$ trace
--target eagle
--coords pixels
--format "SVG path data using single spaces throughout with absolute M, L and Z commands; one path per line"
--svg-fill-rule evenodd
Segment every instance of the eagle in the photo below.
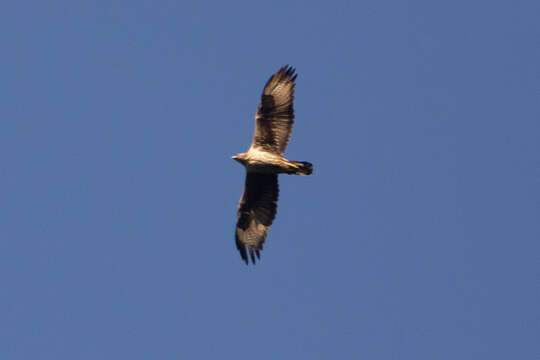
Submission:
M 235 235 L 236 245 L 244 262 L 249 265 L 248 252 L 253 264 L 258 260 L 269 230 L 276 215 L 279 191 L 278 174 L 300 175 L 304 176 L 311 175 L 313 170 L 313 165 L 305 161 L 290 161 L 283 157 L 286 148 L 291 137 L 294 121 L 294 112 L 293 105 L 296 75 L 294 68 L 286 65 L 271 76 L 265 85 L 255 117 L 255 127 L 253 139 L 248 152 L 235 155 L 231 157 L 246 168 L 246 178 L 242 196 L 239 202 Z

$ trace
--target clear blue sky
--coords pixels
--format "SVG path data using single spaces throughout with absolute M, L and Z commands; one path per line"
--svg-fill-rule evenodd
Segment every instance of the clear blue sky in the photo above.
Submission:
M 540 104 L 540 2 L 532 1 L 242 1 L 14 1 L 0 5 L 1 78 L 0 93 L 0 359 L 19 359 L 532 359 L 540 353 Z M 233 230 L 245 172 L 230 156 L 248 149 L 253 129 L 253 117 L 265 80 L 284 63 L 297 67 L 296 126 L 286 156 L 315 163 L 314 177 L 282 176 L 278 214 L 259 264 L 246 268 L 234 245 Z

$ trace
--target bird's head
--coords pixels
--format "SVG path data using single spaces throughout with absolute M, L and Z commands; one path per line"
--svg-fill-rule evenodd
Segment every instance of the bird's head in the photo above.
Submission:
M 232 159 L 233 159 L 242 164 L 245 164 L 247 160 L 247 154 L 245 153 L 240 153 L 233 156 L 232 155 Z

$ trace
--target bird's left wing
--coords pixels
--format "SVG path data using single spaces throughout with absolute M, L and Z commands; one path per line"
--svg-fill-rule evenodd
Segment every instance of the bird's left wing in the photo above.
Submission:
M 247 172 L 244 190 L 239 205 L 238 215 L 236 227 L 236 245 L 240 253 L 243 260 L 248 264 L 248 251 L 253 263 L 255 263 L 255 254 L 260 260 L 260 254 L 267 235 L 268 230 L 274 220 L 277 210 L 277 202 L 279 194 L 279 190 L 277 174 L 267 174 L 253 173 Z
M 284 153 L 291 136 L 294 122 L 294 111 L 293 106 L 295 83 L 296 78 L 295 69 L 289 66 L 285 66 L 269 78 L 264 88 L 255 118 L 255 131 L 252 143 L 250 148 L 260 148 L 264 151 L 275 153 L 281 155 Z

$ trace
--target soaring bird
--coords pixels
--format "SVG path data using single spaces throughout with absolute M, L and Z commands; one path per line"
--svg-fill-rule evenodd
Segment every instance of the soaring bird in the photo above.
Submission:
M 255 127 L 254 136 L 248 152 L 236 154 L 232 158 L 242 164 L 246 170 L 246 177 L 244 189 L 239 204 L 235 237 L 237 249 L 245 263 L 249 265 L 248 252 L 253 264 L 258 260 L 269 229 L 276 215 L 279 191 L 278 180 L 278 174 L 311 175 L 314 167 L 310 162 L 298 161 L 290 161 L 282 156 L 290 139 L 294 122 L 294 113 L 293 104 L 296 75 L 294 68 L 286 65 L 269 78 L 264 88 L 255 118 Z

